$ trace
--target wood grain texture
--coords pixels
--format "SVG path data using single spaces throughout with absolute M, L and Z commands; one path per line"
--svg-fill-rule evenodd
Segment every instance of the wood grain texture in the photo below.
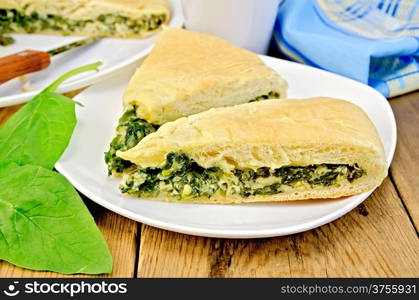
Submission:
M 391 175 L 397 189 L 417 229 L 419 228 L 419 178 L 418 174 L 419 162 L 419 92 L 415 92 L 404 96 L 393 99 L 390 102 L 396 117 L 398 129 L 398 143 L 394 159 L 391 168 Z
M 23 105 L 21 103 L 20 105 L 16 105 L 2 108 L 0 108 L 0 126 L 1 126 Z
M 264 239 L 242 240 L 235 240 L 195 237 L 166 231 L 143 225 L 142 231 L 138 272 L 138 277 L 344 277 L 348 276 L 363 277 L 398 277 L 419 275 L 419 242 L 415 231 L 390 180 L 386 179 L 383 185 L 361 205 L 345 216 L 331 223 L 310 231 L 290 236 Z

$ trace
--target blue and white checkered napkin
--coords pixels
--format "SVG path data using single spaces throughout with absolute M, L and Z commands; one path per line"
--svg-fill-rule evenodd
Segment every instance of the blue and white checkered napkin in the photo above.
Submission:
M 395 96 L 419 89 L 419 0 L 285 0 L 280 7 L 274 32 L 274 40 L 280 51 L 291 59 L 321 68 L 343 75 L 370 85 L 387 97 Z

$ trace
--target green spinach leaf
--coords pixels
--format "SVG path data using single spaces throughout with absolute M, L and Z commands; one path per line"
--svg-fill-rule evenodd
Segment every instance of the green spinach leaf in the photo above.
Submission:
M 112 259 L 105 241 L 102 236 L 89 212 L 79 196 L 72 186 L 62 175 L 42 167 L 29 165 L 21 166 L 14 163 L 8 163 L 2 162 L 0 166 L 0 258 L 19 266 L 36 270 L 49 270 L 67 274 L 76 273 L 83 273 L 94 274 L 111 272 L 112 266 Z
M 5 125 L 0 128 L 0 161 L 12 161 L 20 165 L 31 164 L 45 167 L 51 169 L 67 147 L 76 123 L 75 108 L 75 102 L 67 97 L 54 93 L 55 89 L 65 80 L 70 77 L 79 73 L 96 69 L 101 63 L 95 63 L 72 70 L 59 78 L 47 88 L 30 101 L 11 117 Z
M 101 63 L 94 63 L 71 71 L 62 76 L 19 110 L 0 130 L 0 258 L 22 267 L 37 270 L 48 270 L 67 274 L 80 273 L 96 274 L 112 272 L 112 258 L 105 241 L 80 197 L 70 183 L 61 175 L 50 170 L 67 147 L 76 123 L 75 110 L 75 101 L 53 92 L 66 79 L 81 72 L 96 69 Z

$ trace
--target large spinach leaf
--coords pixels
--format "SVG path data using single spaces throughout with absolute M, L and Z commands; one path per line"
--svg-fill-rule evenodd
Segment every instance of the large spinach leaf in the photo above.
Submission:
M 68 144 L 76 123 L 74 102 L 63 96 L 47 92 L 41 94 L 29 102 L 10 118 L 6 124 L 0 128 L 0 158 L 15 162 L 21 165 L 32 164 L 42 166 L 46 168 L 51 169 L 62 154 Z
M 72 100 L 53 92 L 66 79 L 81 72 L 96 69 L 101 63 L 97 63 L 75 69 L 62 76 L 19 110 L 0 130 L 0 258 L 15 264 L 29 269 L 54 271 L 68 274 L 75 273 L 95 274 L 112 272 L 112 258 L 105 241 L 77 192 L 63 176 L 50 170 L 67 147 L 76 123 L 75 104 Z
M 0 257 L 16 265 L 36 270 L 47 270 L 65 273 L 86 273 L 93 274 L 110 272 L 112 268 L 112 259 L 106 244 L 92 217 L 79 196 L 72 186 L 62 175 L 38 166 L 27 165 L 23 167 L 13 163 L 0 163 Z
M 46 168 L 51 169 L 67 147 L 76 123 L 75 108 L 75 102 L 68 98 L 58 94 L 54 93 L 55 89 L 66 79 L 76 74 L 97 68 L 100 63 L 96 63 L 78 68 L 71 71 L 62 76 L 47 88 L 30 101 L 11 117 L 5 125 L 0 128 L 0 162 L 5 160 L 15 162 L 21 165 L 30 164 L 42 166 Z

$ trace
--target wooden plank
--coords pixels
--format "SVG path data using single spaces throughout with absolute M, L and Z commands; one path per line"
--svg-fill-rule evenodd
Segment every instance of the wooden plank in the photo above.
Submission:
M 41 272 L 28 270 L 18 267 L 6 262 L 0 262 L 0 277 L 87 277 L 134 277 L 138 241 L 137 236 L 137 223 L 100 207 L 89 200 L 87 200 L 90 209 L 100 230 L 101 230 L 108 244 L 111 253 L 113 257 L 113 273 L 95 276 L 87 275 L 65 275 L 53 272 Z
M 419 92 L 415 92 L 404 96 L 392 99 L 390 102 L 396 117 L 398 129 L 398 143 L 394 159 L 390 169 L 391 175 L 397 189 L 400 194 L 409 213 L 417 229 L 419 228 L 419 203 L 418 199 L 419 191 L 419 177 L 417 173 L 419 165 Z
M 104 235 L 113 257 L 113 273 L 102 276 L 117 277 L 133 277 L 135 270 L 135 264 L 137 252 L 138 238 L 137 240 L 138 228 L 137 223 L 109 211 L 95 204 L 88 199 L 84 198 L 85 203 L 89 206 L 99 228 Z M 0 277 L 71 277 L 52 272 L 36 272 L 17 267 L 5 262 L 0 262 Z M 15 112 L 23 105 L 17 105 L 4 108 L 0 108 L 0 126 Z M 78 92 L 74 92 L 66 96 L 74 96 Z M 87 275 L 76 275 L 79 277 L 91 277 Z
M 0 126 L 2 126 L 17 110 L 23 105 L 13 105 L 15 106 L 3 107 L 5 108 L 0 108 Z
M 138 273 L 138 277 L 312 277 L 343 277 L 347 276 L 364 277 L 398 277 L 419 275 L 419 243 L 416 233 L 390 180 L 386 179 L 383 185 L 374 192 L 372 196 L 357 208 L 343 217 L 331 223 L 310 231 L 290 236 L 262 239 L 244 240 L 203 238 L 169 232 L 148 226 L 142 228 Z

